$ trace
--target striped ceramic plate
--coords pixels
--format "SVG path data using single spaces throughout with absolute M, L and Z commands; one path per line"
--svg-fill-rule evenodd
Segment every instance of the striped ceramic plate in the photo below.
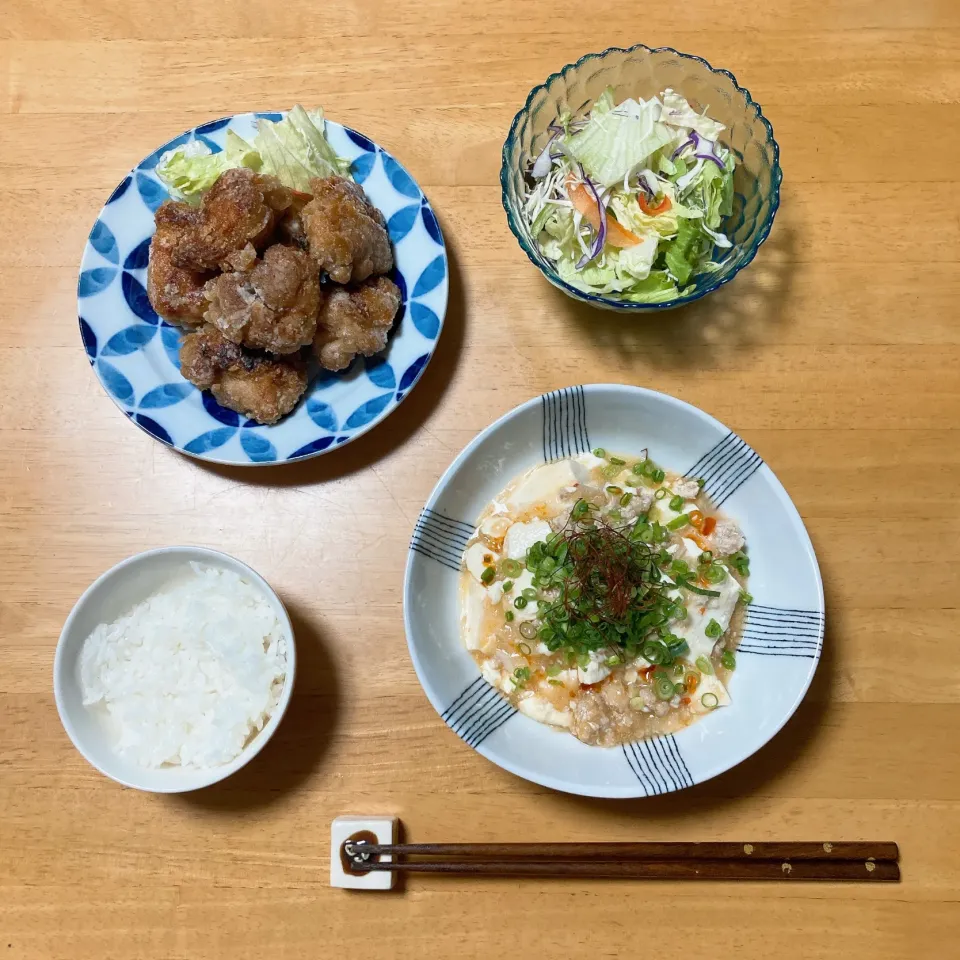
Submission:
M 458 457 L 438 483 L 416 523 L 406 569 L 404 599 L 405 625 L 412 659 L 426 694 L 444 721 L 464 742 L 498 765 L 524 778 L 557 789 L 588 796 L 631 797 L 667 793 L 700 783 L 738 764 L 768 742 L 792 715 L 808 689 L 820 657 L 824 625 L 824 599 L 817 560 L 802 521 L 781 484 L 756 452 L 724 425 L 691 405 L 651 390 L 621 385 L 588 385 L 559 390 L 522 404 L 482 432 Z M 666 468 L 705 479 L 708 494 L 741 524 L 748 541 L 751 559 L 750 591 L 753 595 L 730 689 L 733 703 L 676 734 L 619 748 L 592 747 L 521 715 L 483 680 L 459 636 L 458 573 L 461 555 L 482 509 L 510 480 L 540 462 L 564 458 L 599 446 L 628 453 L 649 447 L 651 456 Z

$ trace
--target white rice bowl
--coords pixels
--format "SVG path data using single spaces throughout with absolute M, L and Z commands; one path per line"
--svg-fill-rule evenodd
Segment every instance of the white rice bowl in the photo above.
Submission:
M 258 574 L 230 556 L 204 548 L 170 547 L 135 555 L 106 572 L 82 595 L 64 625 L 54 663 L 54 684 L 58 710 L 67 733 L 85 758 L 106 775 L 128 786 L 155 792 L 178 792 L 200 788 L 228 776 L 255 756 L 275 731 L 291 698 L 295 668 L 295 651 L 290 620 L 278 596 Z

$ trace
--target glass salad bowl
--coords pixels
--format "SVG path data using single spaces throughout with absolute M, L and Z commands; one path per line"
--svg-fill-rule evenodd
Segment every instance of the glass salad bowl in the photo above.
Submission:
M 638 44 L 627 49 L 613 47 L 599 54 L 589 54 L 566 66 L 531 91 L 522 109 L 516 114 L 503 147 L 501 175 L 502 199 L 509 225 L 524 252 L 552 284 L 574 299 L 605 309 L 628 312 L 642 312 L 672 308 L 698 300 L 731 280 L 752 261 L 769 233 L 779 204 L 782 173 L 779 163 L 779 150 L 771 125 L 749 93 L 728 70 L 715 69 L 704 59 L 664 47 L 654 49 Z M 551 137 L 550 127 L 564 111 L 575 117 L 585 114 L 607 87 L 612 87 L 615 104 L 629 98 L 652 98 L 670 87 L 725 128 L 718 140 L 735 154 L 732 213 L 721 226 L 733 247 L 717 254 L 719 268 L 693 275 L 683 295 L 657 303 L 636 303 L 612 295 L 584 291 L 561 279 L 554 262 L 542 253 L 522 212 L 525 173 Z

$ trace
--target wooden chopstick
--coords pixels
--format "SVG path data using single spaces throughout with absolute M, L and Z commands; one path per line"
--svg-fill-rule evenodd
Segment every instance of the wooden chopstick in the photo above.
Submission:
M 491 876 L 506 877 L 693 880 L 810 880 L 833 881 L 896 882 L 900 879 L 899 867 L 895 861 L 833 860 L 763 861 L 729 860 L 646 861 L 521 861 L 517 860 L 448 862 L 442 861 L 407 862 L 371 862 L 355 865 L 358 872 L 379 871 Z
M 888 842 L 728 842 L 518 843 L 380 844 L 352 843 L 348 840 L 344 846 L 355 872 L 379 871 L 515 877 L 558 877 L 691 880 L 805 880 L 895 882 L 900 880 L 897 843 Z M 410 857 L 440 858 L 413 861 Z M 395 858 L 389 862 L 382 861 L 383 856 Z
M 371 856 L 390 855 L 396 857 L 418 856 L 486 860 L 514 859 L 537 860 L 642 861 L 729 860 L 768 861 L 797 860 L 840 861 L 847 860 L 897 860 L 900 854 L 895 842 L 769 842 L 615 842 L 579 843 L 435 843 L 379 845 L 362 843 L 363 852 Z

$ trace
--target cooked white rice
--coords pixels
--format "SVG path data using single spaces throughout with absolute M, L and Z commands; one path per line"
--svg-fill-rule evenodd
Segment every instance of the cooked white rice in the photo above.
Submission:
M 85 639 L 79 664 L 83 703 L 96 709 L 105 709 L 117 736 L 116 751 L 143 767 L 154 768 L 166 764 L 208 768 L 230 762 L 265 724 L 277 704 L 286 673 L 287 641 L 273 609 L 261 591 L 233 572 L 192 563 L 189 570 L 114 622 L 100 625 Z

